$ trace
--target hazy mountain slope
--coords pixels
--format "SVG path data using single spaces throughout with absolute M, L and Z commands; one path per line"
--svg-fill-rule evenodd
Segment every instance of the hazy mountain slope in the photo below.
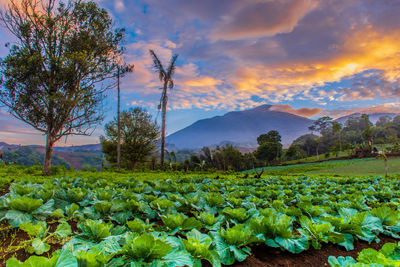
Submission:
M 278 130 L 282 137 L 283 144 L 289 144 L 296 138 L 308 132 L 308 127 L 312 124 L 312 120 L 288 113 L 276 111 L 271 111 L 269 105 L 263 105 L 250 110 L 230 112 L 222 116 L 218 116 L 208 119 L 200 120 L 185 128 L 172 134 L 167 137 L 167 142 L 174 145 L 178 148 L 195 148 L 212 145 L 219 144 L 226 141 L 238 144 L 256 145 L 256 138 L 261 134 L 266 133 L 271 130 Z
M 380 117 L 387 116 L 394 118 L 394 117 L 399 115 L 400 114 L 390 113 L 372 113 L 367 115 L 369 115 L 369 117 L 370 121 L 374 124 L 378 121 Z M 342 117 L 341 117 L 335 120 L 336 121 L 343 124 L 351 117 L 359 117 L 363 114 L 359 113 L 355 113 L 350 115 Z

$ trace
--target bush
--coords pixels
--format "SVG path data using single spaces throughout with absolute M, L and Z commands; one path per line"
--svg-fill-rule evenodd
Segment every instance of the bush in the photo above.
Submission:
M 394 154 L 400 153 L 400 143 L 398 143 L 393 146 L 389 148 L 389 149 L 391 153 L 396 153 Z

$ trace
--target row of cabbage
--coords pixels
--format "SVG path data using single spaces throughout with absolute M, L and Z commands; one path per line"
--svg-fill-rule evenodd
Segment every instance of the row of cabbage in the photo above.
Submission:
M 372 248 L 367 248 L 362 250 L 359 254 L 356 260 L 350 256 L 345 257 L 341 256 L 337 257 L 331 256 L 327 259 L 331 267 L 363 267 L 367 266 L 380 267 L 400 267 L 400 244 L 390 243 L 385 243 L 379 251 Z
M 246 259 L 251 253 L 251 246 L 261 245 L 299 253 L 312 247 L 319 250 L 323 244 L 330 242 L 352 251 L 354 241 L 358 239 L 378 243 L 380 233 L 399 239 L 400 227 L 400 193 L 398 181 L 382 178 L 359 178 L 271 177 L 258 179 L 213 179 L 191 178 L 164 180 L 142 181 L 131 180 L 115 182 L 103 179 L 62 178 L 35 185 L 23 180 L 11 185 L 9 194 L 0 197 L 0 218 L 14 227 L 18 227 L 30 236 L 25 249 L 33 255 L 46 255 L 53 243 L 63 244 L 62 250 L 55 251 L 49 259 L 32 255 L 24 264 L 13 258 L 7 262 L 7 266 L 42 266 L 45 261 L 50 266 L 202 266 L 202 262 L 207 261 L 214 266 L 229 265 Z M 45 221 L 57 221 L 58 225 L 56 231 L 50 231 Z M 70 227 L 73 221 L 79 222 L 76 230 Z

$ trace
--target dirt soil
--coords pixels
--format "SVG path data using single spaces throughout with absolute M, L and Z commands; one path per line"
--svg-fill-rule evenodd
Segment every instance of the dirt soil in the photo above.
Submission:
M 391 237 L 380 235 L 380 243 L 374 243 L 368 244 L 368 242 L 362 241 L 356 241 L 354 244 L 354 250 L 350 251 L 346 251 L 343 247 L 337 245 L 329 244 L 323 245 L 321 250 L 316 250 L 312 248 L 299 254 L 293 254 L 289 252 L 265 246 L 261 246 L 253 247 L 252 250 L 253 254 L 244 261 L 230 266 L 237 267 L 314 267 L 329 266 L 328 261 L 328 257 L 332 255 L 337 257 L 340 256 L 350 256 L 356 259 L 360 251 L 366 248 L 372 248 L 378 250 L 387 242 L 397 243 L 399 241 Z
M 18 228 L 12 227 L 6 222 L 2 222 L 0 225 L 0 266 L 6 266 L 6 262 L 9 258 L 14 257 L 23 262 L 28 259 L 32 255 L 25 251 L 26 242 L 30 239 L 28 234 Z M 58 240 L 52 238 L 47 241 L 50 246 L 50 250 L 42 255 L 40 256 L 50 257 L 54 251 L 62 248 L 62 244 L 60 244 Z M 47 220 L 47 225 L 49 228 L 49 234 L 55 231 L 59 223 L 57 222 L 52 222 L 49 220 Z M 71 227 L 73 232 L 78 232 L 76 221 L 68 221 Z
M 10 188 L 11 184 L 15 181 L 13 179 L 6 187 L 2 188 L 0 188 L 0 197 L 5 195 L 10 192 Z

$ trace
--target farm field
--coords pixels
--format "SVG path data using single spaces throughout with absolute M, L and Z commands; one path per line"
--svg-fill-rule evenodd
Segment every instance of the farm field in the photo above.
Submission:
M 180 177 L 169 174 L 148 174 L 138 178 L 132 173 L 113 178 L 111 173 L 89 175 L 83 172 L 81 177 L 54 177 L 44 178 L 39 176 L 21 178 L 8 185 L 4 182 L 0 195 L 1 241 L 0 256 L 1 264 L 8 266 L 223 266 L 357 266 L 377 260 L 391 262 L 398 256 L 399 249 L 396 244 L 400 230 L 400 192 L 398 178 L 311 176 L 264 176 L 258 179 L 237 178 L 233 175 L 219 178 L 202 176 Z
M 349 175 L 353 176 L 376 175 L 384 175 L 384 163 L 382 159 L 368 158 L 362 159 L 335 160 L 313 163 L 304 163 L 282 166 L 264 167 L 264 173 L 270 175 L 297 175 L 299 174 L 316 175 L 326 174 L 331 175 L 342 175 L 346 176 Z M 400 158 L 398 157 L 388 159 L 388 173 L 394 175 L 400 174 Z M 248 172 L 259 171 L 263 168 L 256 168 L 258 169 L 247 171 Z

